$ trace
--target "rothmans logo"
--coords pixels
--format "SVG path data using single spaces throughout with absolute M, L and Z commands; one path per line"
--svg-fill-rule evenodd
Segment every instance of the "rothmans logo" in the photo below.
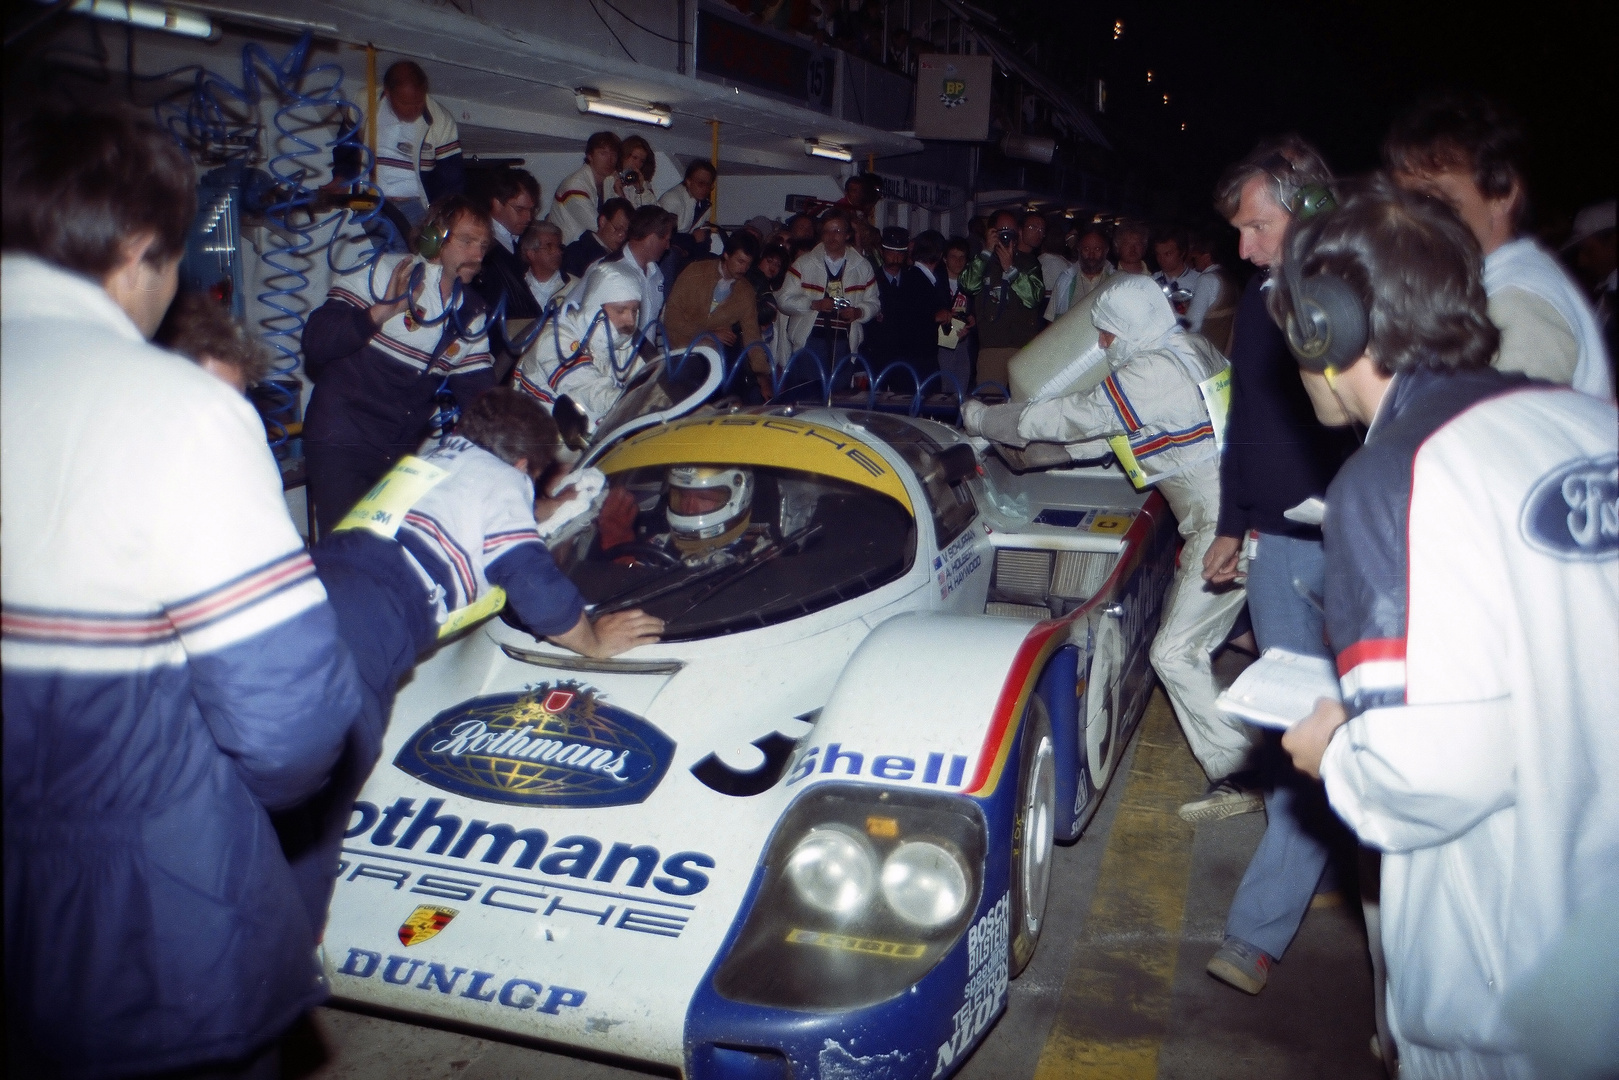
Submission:
M 642 718 L 603 703 L 595 690 L 573 683 L 545 684 L 524 692 L 472 699 L 438 715 L 403 747 L 393 763 L 402 771 L 443 790 L 485 801 L 532 806 L 595 807 L 640 803 L 658 786 L 672 758 L 674 743 Z
M 1619 551 L 1619 457 L 1610 456 L 1600 459 L 1582 459 L 1564 464 L 1539 480 L 1524 503 L 1520 525 L 1522 534 L 1529 544 L 1552 556 L 1571 561 L 1596 561 L 1614 558 Z

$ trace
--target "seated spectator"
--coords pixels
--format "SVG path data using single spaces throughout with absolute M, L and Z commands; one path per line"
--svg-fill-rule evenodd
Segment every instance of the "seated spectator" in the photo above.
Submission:
M 1177 227 L 1161 227 L 1153 245 L 1154 255 L 1159 267 L 1154 279 L 1170 298 L 1185 329 L 1190 327 L 1186 317 L 1199 275 L 1198 271 L 1187 263 L 1187 241 L 1185 231 Z
M 549 222 L 535 222 L 524 232 L 519 248 L 527 269 L 522 279 L 539 312 L 550 312 L 563 302 L 575 279 L 561 269 L 563 254 L 560 228 Z
M 1325 623 L 1343 700 L 1324 699 L 1281 740 L 1302 772 L 1322 778 L 1332 808 L 1381 858 L 1381 930 L 1390 1020 L 1401 1077 L 1599 1076 L 1612 1066 L 1613 1027 L 1604 1007 L 1570 1003 L 1573 1023 L 1611 1050 L 1590 1072 L 1539 1072 L 1503 1004 L 1530 984 L 1567 929 L 1583 915 L 1609 906 L 1619 879 L 1619 753 L 1613 706 L 1619 695 L 1619 534 L 1612 517 L 1618 416 L 1612 403 L 1489 369 L 1498 339 L 1482 278 L 1484 258 L 1471 228 L 1442 206 L 1378 182 L 1288 232 L 1285 273 L 1269 298 L 1272 316 L 1294 326 L 1298 288 L 1334 291 L 1363 312 L 1365 330 L 1345 349 L 1335 315 L 1328 354 L 1299 370 L 1322 423 L 1365 425 L 1366 444 L 1344 465 L 1327 492 Z M 1610 959 L 1587 1000 L 1614 1001 Z
M 320 534 L 327 534 L 400 457 L 415 450 L 442 415 L 441 392 L 462 408 L 494 383 L 484 300 L 468 286 L 480 269 L 491 240 L 488 216 L 465 196 L 453 196 L 435 205 L 421 226 L 417 257 L 387 256 L 335 280 L 325 303 L 308 317 L 303 338 L 305 371 L 315 384 L 309 403 L 303 436 L 308 467 L 308 489 Z
M 948 294 L 951 319 L 950 324 L 941 324 L 938 331 L 937 366 L 955 378 L 957 387 L 964 394 L 972 390 L 971 332 L 976 323 L 973 308 L 973 298 L 961 285 L 961 278 L 970 260 L 970 242 L 964 237 L 954 237 L 945 245 L 942 263 L 943 269 L 942 277 Z
M 1117 273 L 1150 275 L 1151 271 L 1145 260 L 1149 241 L 1149 231 L 1146 225 L 1138 222 L 1122 222 L 1115 228 L 1114 243 L 1117 259 Z
M 580 279 L 597 260 L 619 253 L 627 237 L 631 216 L 636 211 L 627 200 L 616 197 L 608 200 L 603 204 L 597 219 L 597 226 L 595 232 L 586 232 L 565 246 L 561 267 L 571 278 Z
M 559 184 L 547 219 L 561 228 L 565 245 L 569 245 L 589 231 L 607 202 L 617 195 L 611 181 L 618 169 L 622 145 L 618 136 L 609 130 L 591 134 L 587 141 L 583 165 Z
M 647 140 L 639 135 L 632 135 L 622 140 L 620 163 L 613 184 L 614 193 L 637 208 L 657 202 L 651 184 L 656 171 L 656 158 Z
M 243 394 L 269 376 L 273 367 L 269 353 L 221 303 L 201 292 L 185 292 L 178 295 L 153 339 L 156 343 L 194 361 L 202 368 Z
M 639 318 L 643 279 L 624 259 L 597 262 L 579 286 L 579 300 L 566 302 L 554 324 L 547 326 L 518 363 L 513 385 L 540 403 L 549 414 L 563 396 L 586 415 L 590 431 L 614 405 L 639 366 Z
M 944 254 L 944 237 L 935 230 L 927 230 L 920 234 L 912 246 L 912 265 L 905 271 L 896 293 L 892 314 L 891 339 L 894 359 L 906 362 L 916 371 L 919 383 L 938 369 L 938 338 L 940 328 L 949 326 L 953 317 L 953 298 L 941 264 Z
M 1077 243 L 1078 261 L 1063 272 L 1054 285 L 1044 316 L 1046 322 L 1053 322 L 1100 285 L 1115 272 L 1107 257 L 1109 245 L 1107 237 L 1098 226 L 1090 225 L 1083 230 Z
M 1426 101 L 1394 124 L 1384 145 L 1384 159 L 1399 184 L 1445 202 L 1467 223 L 1485 253 L 1484 281 L 1490 298 L 1490 316 L 1501 331 L 1501 350 L 1494 364 L 1502 371 L 1520 371 L 1600 397 L 1614 398 L 1612 374 L 1602 336 L 1586 297 L 1554 258 L 1530 236 L 1518 235 L 1527 195 L 1521 162 L 1525 138 L 1519 125 L 1486 99 L 1446 97 Z
M 1215 242 L 1206 230 L 1198 230 L 1189 235 L 1188 248 L 1191 263 L 1200 275 L 1193 291 L 1193 297 L 1185 316 L 1188 329 L 1202 334 L 1223 352 L 1229 352 L 1237 305 L 1241 292 L 1232 276 L 1215 261 Z
M 382 212 L 392 226 L 376 221 L 372 233 L 389 253 L 408 252 L 408 239 L 427 212 L 429 204 L 464 191 L 464 172 L 457 124 L 449 110 L 430 97 L 426 72 L 413 61 L 403 60 L 390 65 L 384 74 L 382 91 L 376 106 L 376 183 L 385 200 Z
M 690 264 L 671 288 L 663 319 L 671 349 L 683 349 L 704 333 L 717 337 L 723 356 L 730 361 L 747 350 L 747 361 L 769 397 L 770 356 L 767 349 L 747 349 L 762 339 L 756 291 L 747 276 L 760 250 L 752 234 L 740 230 L 731 236 L 721 257 Z
M 631 217 L 626 241 L 618 254 L 604 261 L 623 262 L 642 282 L 640 326 L 645 329 L 661 318 L 665 300 L 664 291 L 665 283 L 659 263 L 669 249 L 675 220 L 675 216 L 657 205 L 640 207 Z
M 328 601 L 289 517 L 261 421 L 243 397 L 186 360 L 148 344 L 176 293 L 179 265 L 197 213 L 193 163 L 169 133 L 136 109 L 28 109 L 8 99 L 3 156 L 3 258 L 0 262 L 0 403 L 4 637 L 6 1071 L 13 1077 L 279 1076 L 278 1041 L 290 1024 L 328 996 L 315 959 L 324 913 L 307 902 L 270 817 L 321 790 L 361 709 L 360 687 Z M 312 879 L 332 882 L 336 859 L 310 869 Z

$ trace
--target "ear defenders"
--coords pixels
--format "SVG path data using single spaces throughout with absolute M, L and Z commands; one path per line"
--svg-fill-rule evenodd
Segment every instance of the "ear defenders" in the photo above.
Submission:
M 446 239 L 445 234 L 438 222 L 431 220 L 425 223 L 417 239 L 417 252 L 423 257 L 430 260 L 437 258 Z
M 1319 213 L 1336 209 L 1336 201 L 1329 188 L 1319 183 L 1297 184 L 1292 162 L 1280 153 L 1275 153 L 1266 159 L 1260 166 L 1276 185 L 1276 200 L 1295 220 L 1305 220 Z
M 1284 332 L 1290 350 L 1301 367 L 1315 373 L 1344 370 L 1356 362 L 1365 351 L 1368 339 L 1367 314 L 1357 293 L 1347 282 L 1333 274 L 1321 273 L 1302 280 L 1289 273 L 1289 288 L 1293 309 L 1287 316 Z

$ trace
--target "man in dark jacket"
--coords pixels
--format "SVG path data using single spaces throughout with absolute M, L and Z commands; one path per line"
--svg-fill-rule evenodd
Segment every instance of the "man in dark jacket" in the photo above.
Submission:
M 1222 464 L 1219 532 L 1204 560 L 1204 578 L 1216 585 L 1235 579 L 1245 536 L 1254 546 L 1246 578 L 1249 611 L 1260 649 L 1279 647 L 1301 654 L 1327 657 L 1321 609 L 1325 570 L 1320 527 L 1287 517 L 1284 512 L 1320 496 L 1357 444 L 1353 438 L 1323 427 L 1317 420 L 1284 338 L 1265 308 L 1265 273 L 1254 276 L 1240 302 L 1234 329 L 1231 412 Z M 1209 973 L 1251 994 L 1260 992 L 1271 964 L 1279 959 L 1296 932 L 1327 863 L 1330 841 L 1343 836 L 1315 786 L 1300 783 L 1289 769 L 1264 792 L 1268 828 L 1237 892 L 1226 926 L 1226 941 L 1210 963 Z M 1240 253 L 1264 272 L 1280 268 L 1285 237 L 1305 188 L 1329 184 L 1332 176 L 1316 152 L 1296 136 L 1262 145 L 1228 171 L 1216 191 L 1217 206 L 1240 232 Z M 1255 791 L 1227 781 L 1180 809 L 1183 818 L 1204 823 L 1259 808 Z
M 191 362 L 146 344 L 172 298 L 195 207 L 192 164 L 167 132 L 130 110 L 9 115 L 4 150 L 4 255 L 0 406 L 4 632 L 5 989 L 8 1075 L 19 1077 L 188 1076 L 277 1077 L 276 1038 L 326 994 L 314 956 L 321 923 L 304 902 L 268 815 L 319 790 L 360 708 L 360 687 L 325 593 L 288 515 L 261 422 L 241 394 Z M 128 395 L 171 409 L 171 422 L 158 423 Z M 318 871 L 331 881 L 336 858 Z
M 635 209 L 627 200 L 615 197 L 604 202 L 599 213 L 596 232 L 586 232 L 564 248 L 562 271 L 572 278 L 580 279 L 595 262 L 622 250 L 628 236 L 630 221 Z
M 879 316 L 870 323 L 861 350 L 876 371 L 895 359 L 900 359 L 898 317 L 897 308 L 902 280 L 906 272 L 910 246 L 910 236 L 906 229 L 892 226 L 882 229 L 875 276 L 880 306 Z
M 516 359 L 507 346 L 504 325 L 505 319 L 522 320 L 538 318 L 539 308 L 523 279 L 527 268 L 520 246 L 521 237 L 533 221 L 540 194 L 538 182 L 525 169 L 505 168 L 495 172 L 488 196 L 487 212 L 491 223 L 491 242 L 473 286 L 493 314 L 504 297 L 505 303 L 500 316 L 489 329 L 492 355 L 511 363 Z
M 929 230 L 918 235 L 912 246 L 913 265 L 903 274 L 894 306 L 893 324 L 894 358 L 912 365 L 921 381 L 938 370 L 938 333 L 941 326 L 948 327 L 951 320 L 953 299 L 942 266 L 944 239 L 937 231 Z
M 416 257 L 386 256 L 334 282 L 327 301 L 308 318 L 303 339 L 306 372 L 315 382 L 304 429 L 310 495 L 320 533 L 327 534 L 398 458 L 415 450 L 449 408 L 463 407 L 494 382 L 483 298 L 468 287 L 480 268 L 491 239 L 488 217 L 462 195 L 434 204 L 423 224 Z

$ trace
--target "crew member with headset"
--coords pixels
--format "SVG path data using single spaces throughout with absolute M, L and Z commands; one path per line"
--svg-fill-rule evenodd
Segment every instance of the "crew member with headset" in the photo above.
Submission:
M 1619 990 L 1612 960 L 1619 868 L 1619 666 L 1619 525 L 1614 519 L 1619 420 L 1612 402 L 1490 368 L 1501 335 L 1489 319 L 1481 246 L 1449 208 L 1377 180 L 1348 195 L 1340 208 L 1290 231 L 1282 281 L 1270 300 L 1318 416 L 1325 423 L 1367 425 L 1366 445 L 1345 464 L 1328 490 L 1326 623 L 1343 699 L 1324 698 L 1281 739 L 1299 769 L 1322 778 L 1333 810 L 1381 857 L 1381 941 L 1399 1077 L 1609 1076 L 1619 1045 L 1610 1010 Z
M 384 256 L 334 281 L 325 303 L 309 316 L 303 338 L 306 372 L 315 384 L 303 429 L 311 497 L 319 532 L 329 532 L 398 458 L 415 450 L 439 418 L 441 426 L 453 409 L 463 408 L 494 382 L 484 300 L 469 285 L 480 269 L 492 236 L 488 216 L 465 196 L 456 195 L 433 205 L 418 234 L 416 256 Z
M 1219 403 L 1228 363 L 1203 337 L 1183 333 L 1167 298 L 1151 277 L 1120 274 L 1100 289 L 1091 312 L 1112 372 L 1103 382 L 1083 393 L 990 406 L 968 398 L 961 414 L 966 431 L 1018 449 L 1041 443 L 1069 446 L 1066 456 L 1057 446 L 1048 463 L 1095 455 L 1072 445 L 1102 440 L 1113 449 L 1137 486 L 1155 486 L 1170 503 L 1185 543 L 1150 654 L 1194 754 L 1211 779 L 1223 777 L 1241 765 L 1250 750 L 1250 738 L 1244 724 L 1216 708 L 1217 688 L 1210 653 L 1226 639 L 1244 602 L 1243 589 L 1207 590 L 1201 576 L 1202 556 L 1214 538 L 1220 494 L 1216 425 L 1224 411 Z
M 1352 435 L 1323 427 L 1314 416 L 1281 333 L 1265 307 L 1266 273 L 1251 280 L 1237 310 L 1232 357 L 1232 414 L 1223 460 L 1219 535 L 1204 558 L 1203 575 L 1213 586 L 1236 580 L 1244 539 L 1251 550 L 1246 576 L 1248 607 L 1259 649 L 1280 648 L 1306 656 L 1326 656 L 1320 601 L 1326 583 L 1319 517 L 1300 519 L 1311 498 L 1319 499 L 1355 445 Z M 1352 846 L 1314 785 L 1304 784 L 1293 770 L 1274 770 L 1262 779 L 1231 778 L 1180 808 L 1181 817 L 1199 824 L 1265 807 L 1268 825 L 1231 903 L 1222 944 L 1208 963 L 1209 974 L 1246 993 L 1257 994 L 1296 934 L 1318 888 L 1332 881 L 1325 872 L 1333 846 Z M 1297 136 L 1262 144 L 1225 174 L 1216 190 L 1217 207 L 1240 232 L 1240 253 L 1271 276 L 1285 268 L 1283 239 L 1298 222 L 1331 207 L 1331 174 L 1317 152 Z

